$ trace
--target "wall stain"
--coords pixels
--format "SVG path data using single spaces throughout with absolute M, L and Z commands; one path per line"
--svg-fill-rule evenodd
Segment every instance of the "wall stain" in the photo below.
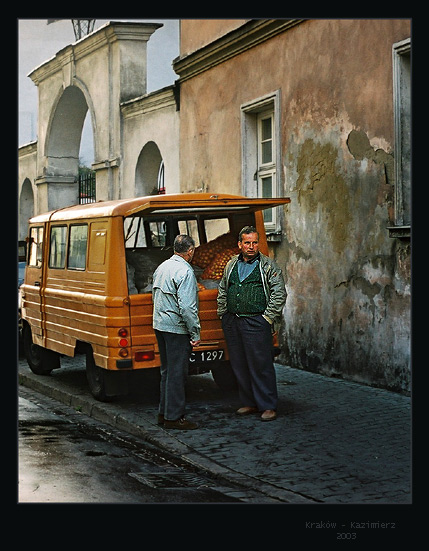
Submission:
M 373 161 L 378 164 L 383 164 L 384 166 L 385 177 L 388 184 L 394 184 L 394 161 L 393 154 L 388 153 L 382 149 L 374 149 L 371 145 L 368 137 L 366 133 L 360 130 L 353 129 L 350 133 L 347 140 L 347 145 L 350 152 L 356 160 L 361 160 L 368 159 Z
M 319 144 L 310 138 L 304 141 L 300 149 L 296 164 L 298 177 L 296 183 L 298 203 L 302 206 L 306 215 L 317 212 L 320 207 L 323 211 L 320 221 L 320 230 L 329 232 L 333 249 L 337 252 L 342 252 L 346 246 L 352 219 L 351 214 L 353 207 L 350 203 L 356 201 L 357 196 L 351 197 L 349 189 L 342 174 L 338 170 L 337 165 L 338 151 L 331 143 Z

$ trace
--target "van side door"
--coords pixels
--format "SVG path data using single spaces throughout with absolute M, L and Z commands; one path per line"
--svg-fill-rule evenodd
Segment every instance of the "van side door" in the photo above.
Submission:
M 45 224 L 42 224 L 30 227 L 26 270 L 22 296 L 22 304 L 23 308 L 22 313 L 23 318 L 30 324 L 33 336 L 33 343 L 43 345 L 43 327 L 42 298 L 41 293 L 43 285 L 43 279 L 44 251 L 45 253 L 44 240 L 46 237 L 46 231 Z

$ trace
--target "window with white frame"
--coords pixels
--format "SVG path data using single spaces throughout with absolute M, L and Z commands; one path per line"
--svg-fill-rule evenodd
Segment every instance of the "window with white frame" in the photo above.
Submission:
M 257 196 L 265 198 L 275 197 L 277 195 L 276 190 L 276 174 L 275 151 L 275 142 L 273 129 L 274 127 L 274 111 L 267 111 L 257 115 L 257 137 L 258 147 L 256 183 L 257 181 Z M 276 220 L 276 209 L 264 210 L 264 222 L 267 228 L 275 230 Z
M 395 167 L 395 227 L 390 229 L 390 236 L 395 237 L 406 237 L 410 236 L 411 212 L 411 54 L 411 41 L 409 38 L 393 45 L 393 74 L 395 153 L 394 157 Z
M 262 197 L 266 198 L 279 196 L 279 187 L 280 145 L 279 91 L 245 104 L 241 106 L 242 136 L 242 171 L 243 193 L 249 197 Z M 264 211 L 264 220 L 268 238 L 274 240 L 276 233 L 280 234 L 280 225 L 276 208 Z

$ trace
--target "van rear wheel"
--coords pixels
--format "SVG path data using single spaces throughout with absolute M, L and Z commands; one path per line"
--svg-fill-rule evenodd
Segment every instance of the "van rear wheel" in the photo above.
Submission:
M 60 367 L 60 359 L 59 354 L 51 350 L 49 350 L 38 345 L 33 342 L 31 329 L 29 325 L 25 324 L 23 328 L 23 341 L 24 353 L 28 364 L 32 372 L 38 375 L 49 375 L 53 369 L 56 369 Z
M 107 395 L 106 391 L 105 378 L 105 374 L 103 369 L 96 365 L 94 360 L 92 348 L 88 347 L 86 351 L 86 375 L 90 390 L 93 397 L 100 401 L 109 401 L 112 397 Z

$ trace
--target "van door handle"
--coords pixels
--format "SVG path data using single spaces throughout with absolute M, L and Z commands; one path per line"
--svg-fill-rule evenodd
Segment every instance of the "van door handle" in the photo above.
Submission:
M 34 284 L 35 286 L 39 286 L 40 288 L 40 282 L 38 281 L 37 280 Z

